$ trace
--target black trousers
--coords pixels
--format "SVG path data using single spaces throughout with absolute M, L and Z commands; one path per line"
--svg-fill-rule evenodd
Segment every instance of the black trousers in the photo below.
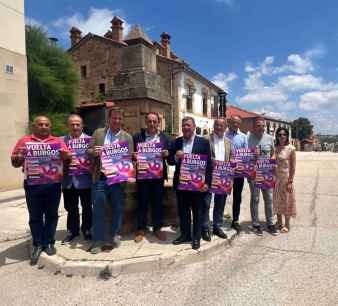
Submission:
M 138 188 L 138 230 L 146 230 L 147 224 L 147 217 L 149 203 L 151 206 L 152 220 L 153 230 L 156 231 L 161 229 L 163 220 L 163 201 L 164 183 L 164 179 L 156 179 L 152 180 L 141 180 L 137 182 Z
M 233 192 L 233 222 L 237 222 L 239 221 L 240 209 L 242 198 L 242 192 L 244 184 L 244 178 L 240 177 L 236 177 L 235 179 L 234 177 Z
M 29 225 L 32 233 L 33 245 L 37 246 L 38 245 L 45 246 L 48 244 L 54 244 L 56 229 L 58 221 L 58 211 L 61 194 L 61 184 L 59 183 L 52 184 L 30 185 L 29 186 L 25 180 L 24 186 L 27 205 L 29 216 Z
M 69 189 L 63 189 L 64 203 L 64 207 L 68 214 L 67 217 L 67 230 L 73 234 L 78 235 L 80 230 L 80 224 L 79 203 L 79 199 L 81 200 L 82 212 L 82 219 L 81 230 L 83 233 L 87 231 L 91 230 L 92 224 L 92 212 L 91 193 L 91 189 L 77 189 L 73 186 Z
M 189 239 L 193 238 L 195 240 L 201 240 L 201 230 L 202 212 L 205 194 L 206 193 L 200 193 L 196 192 L 176 190 L 176 194 L 177 198 L 178 208 L 180 223 L 180 228 L 181 234 L 184 238 Z M 191 234 L 191 219 L 193 222 L 193 229 Z

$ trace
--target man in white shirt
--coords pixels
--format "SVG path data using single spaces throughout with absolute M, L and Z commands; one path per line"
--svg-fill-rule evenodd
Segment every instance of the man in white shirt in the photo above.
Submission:
M 214 128 L 213 132 L 210 136 L 209 139 L 211 155 L 212 160 L 225 161 L 229 161 L 231 157 L 231 144 L 230 140 L 225 137 L 226 123 L 226 118 L 217 118 L 214 122 Z M 222 229 L 224 209 L 226 200 L 226 195 L 216 195 L 215 193 L 214 198 L 213 221 L 213 234 L 223 239 L 227 239 L 227 236 Z M 209 229 L 209 212 L 212 195 L 209 191 L 205 198 L 205 203 L 203 207 L 202 216 L 202 238 L 206 241 L 211 241 Z

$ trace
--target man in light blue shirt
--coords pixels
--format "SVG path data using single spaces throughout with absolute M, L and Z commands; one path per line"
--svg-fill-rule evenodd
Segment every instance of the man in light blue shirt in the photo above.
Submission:
M 232 152 L 233 157 L 235 152 L 235 151 L 239 149 L 243 149 L 248 148 L 247 137 L 245 134 L 240 131 L 240 128 L 242 120 L 239 116 L 231 116 L 229 124 L 229 128 L 226 132 L 224 136 L 231 140 Z M 235 177 L 233 187 L 233 218 L 231 227 L 235 229 L 239 233 L 241 229 L 239 223 L 240 207 L 242 199 L 242 192 L 244 184 L 244 177 Z

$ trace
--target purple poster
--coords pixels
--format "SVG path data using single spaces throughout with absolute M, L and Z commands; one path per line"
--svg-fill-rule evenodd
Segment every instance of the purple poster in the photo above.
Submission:
M 163 177 L 163 167 L 162 148 L 162 144 L 154 142 L 145 142 L 137 144 L 137 179 L 141 180 L 148 179 L 158 179 Z
M 135 173 L 129 150 L 128 141 L 120 141 L 108 145 L 104 145 L 101 155 L 101 159 L 103 171 L 107 178 L 106 185 L 110 185 L 123 182 L 130 182 L 135 181 Z
M 214 160 L 213 164 L 212 183 L 210 191 L 216 194 L 220 194 L 221 195 L 226 194 L 230 194 L 233 186 L 233 182 L 235 171 L 236 163 L 234 162 L 226 162 Z
M 26 176 L 28 185 L 48 184 L 61 182 L 62 176 L 62 162 L 59 151 L 61 147 L 61 143 L 43 143 L 34 142 L 30 143 L 26 143 L 26 154 L 25 158 Z
M 70 165 L 69 166 L 69 170 L 68 174 L 71 176 L 77 176 L 86 174 L 90 174 L 91 162 L 91 161 L 87 153 L 87 150 L 89 146 L 91 139 L 90 137 L 83 137 L 81 138 L 69 139 L 66 143 L 66 144 L 72 153 L 72 161 Z
M 256 154 L 256 150 L 257 149 L 253 148 L 244 149 L 239 149 L 235 150 L 234 155 L 234 159 L 236 163 L 235 176 L 236 177 L 253 177 L 255 173 Z
M 179 182 L 178 189 L 181 190 L 196 191 L 200 191 L 203 186 L 204 186 L 205 182 L 206 167 L 207 161 L 208 156 L 204 154 L 184 154 L 184 156 L 181 164 Z
M 256 166 L 256 170 L 255 185 L 257 188 L 264 189 L 269 189 L 274 188 L 275 184 L 274 170 L 276 166 L 276 159 L 262 158 L 257 160 Z

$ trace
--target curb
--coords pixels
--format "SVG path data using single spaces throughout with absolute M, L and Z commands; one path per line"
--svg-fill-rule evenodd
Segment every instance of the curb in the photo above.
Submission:
M 107 279 L 111 277 L 115 278 L 122 274 L 140 273 L 145 272 L 159 271 L 199 262 L 207 260 L 211 256 L 231 246 L 233 240 L 237 237 L 237 233 L 233 230 L 227 232 L 229 239 L 223 239 L 217 238 L 208 243 L 204 243 L 199 250 L 185 249 L 181 250 L 176 253 L 156 255 L 151 255 L 131 258 L 123 260 L 114 261 L 113 256 L 111 260 L 100 261 L 90 260 L 69 260 L 57 254 L 53 256 L 49 256 L 43 252 L 41 255 L 38 264 L 39 269 L 43 269 L 55 274 L 62 274 L 68 277 L 77 276 L 85 277 L 87 276 Z

